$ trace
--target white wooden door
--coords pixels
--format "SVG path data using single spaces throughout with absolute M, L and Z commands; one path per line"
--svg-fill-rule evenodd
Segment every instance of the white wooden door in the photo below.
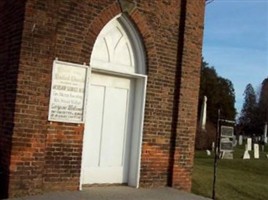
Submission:
M 131 123 L 132 113 L 132 99 L 131 79 L 118 77 L 109 75 L 92 74 L 90 84 L 87 110 L 86 115 L 86 121 L 84 135 L 83 153 L 82 164 L 82 184 L 105 183 L 126 183 L 128 178 L 129 160 L 130 147 L 129 143 L 132 127 Z

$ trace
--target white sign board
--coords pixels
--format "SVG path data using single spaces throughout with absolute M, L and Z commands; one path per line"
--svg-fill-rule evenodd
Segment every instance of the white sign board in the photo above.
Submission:
M 233 151 L 233 143 L 231 141 L 227 142 L 225 141 L 221 141 L 220 146 L 220 150 L 223 151 Z
M 234 127 L 232 126 L 221 126 L 221 137 L 226 137 L 233 138 L 234 134 Z
M 88 68 L 86 65 L 80 65 L 72 63 L 63 62 L 55 60 L 53 64 L 52 81 L 50 97 L 49 111 L 48 120 L 51 121 L 67 122 L 74 123 L 84 123 L 84 114 L 85 98 Z

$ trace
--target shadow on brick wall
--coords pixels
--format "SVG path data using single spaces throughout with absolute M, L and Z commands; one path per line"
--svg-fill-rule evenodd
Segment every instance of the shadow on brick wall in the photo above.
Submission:
M 174 94 L 173 104 L 174 106 L 173 111 L 172 132 L 171 130 L 170 146 L 169 169 L 169 174 L 167 178 L 167 184 L 172 187 L 174 185 L 173 174 L 174 160 L 176 144 L 177 131 L 177 127 L 179 112 L 178 114 L 179 105 L 180 89 L 181 81 L 180 83 L 182 61 L 184 44 L 185 21 L 186 19 L 186 0 L 181 0 L 181 4 L 180 24 L 178 28 L 179 32 L 178 39 L 177 63 L 175 82 L 174 89 L 175 87 Z
M 16 1 L 18 0 L 1 0 L 0 5 L 0 199 L 8 198 L 10 177 L 10 164 L 12 145 L 12 137 L 14 126 L 14 120 L 15 106 L 17 91 L 17 84 L 18 70 L 20 58 L 20 51 L 22 34 L 24 17 L 25 6 L 26 0 Z

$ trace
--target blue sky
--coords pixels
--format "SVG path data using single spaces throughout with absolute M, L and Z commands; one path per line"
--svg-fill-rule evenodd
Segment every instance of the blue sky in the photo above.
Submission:
M 239 113 L 241 109 L 244 101 L 243 93 L 247 84 L 251 83 L 257 92 L 262 81 L 268 77 L 268 0 L 215 0 L 206 6 L 204 35 L 203 54 L 205 61 L 209 63 L 210 66 L 214 66 L 218 74 L 219 75 L 232 81 L 236 95 L 236 108 Z

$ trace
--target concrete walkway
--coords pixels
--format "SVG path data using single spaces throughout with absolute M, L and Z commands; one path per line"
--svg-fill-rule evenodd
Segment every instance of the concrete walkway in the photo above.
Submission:
M 203 197 L 192 194 L 179 191 L 175 189 L 165 187 L 161 188 L 153 189 L 137 189 L 129 187 L 123 186 L 111 186 L 107 187 L 91 187 L 86 189 L 82 191 L 72 192 L 62 192 L 50 193 L 43 195 L 12 199 L 15 200 L 210 200 L 207 198 Z

